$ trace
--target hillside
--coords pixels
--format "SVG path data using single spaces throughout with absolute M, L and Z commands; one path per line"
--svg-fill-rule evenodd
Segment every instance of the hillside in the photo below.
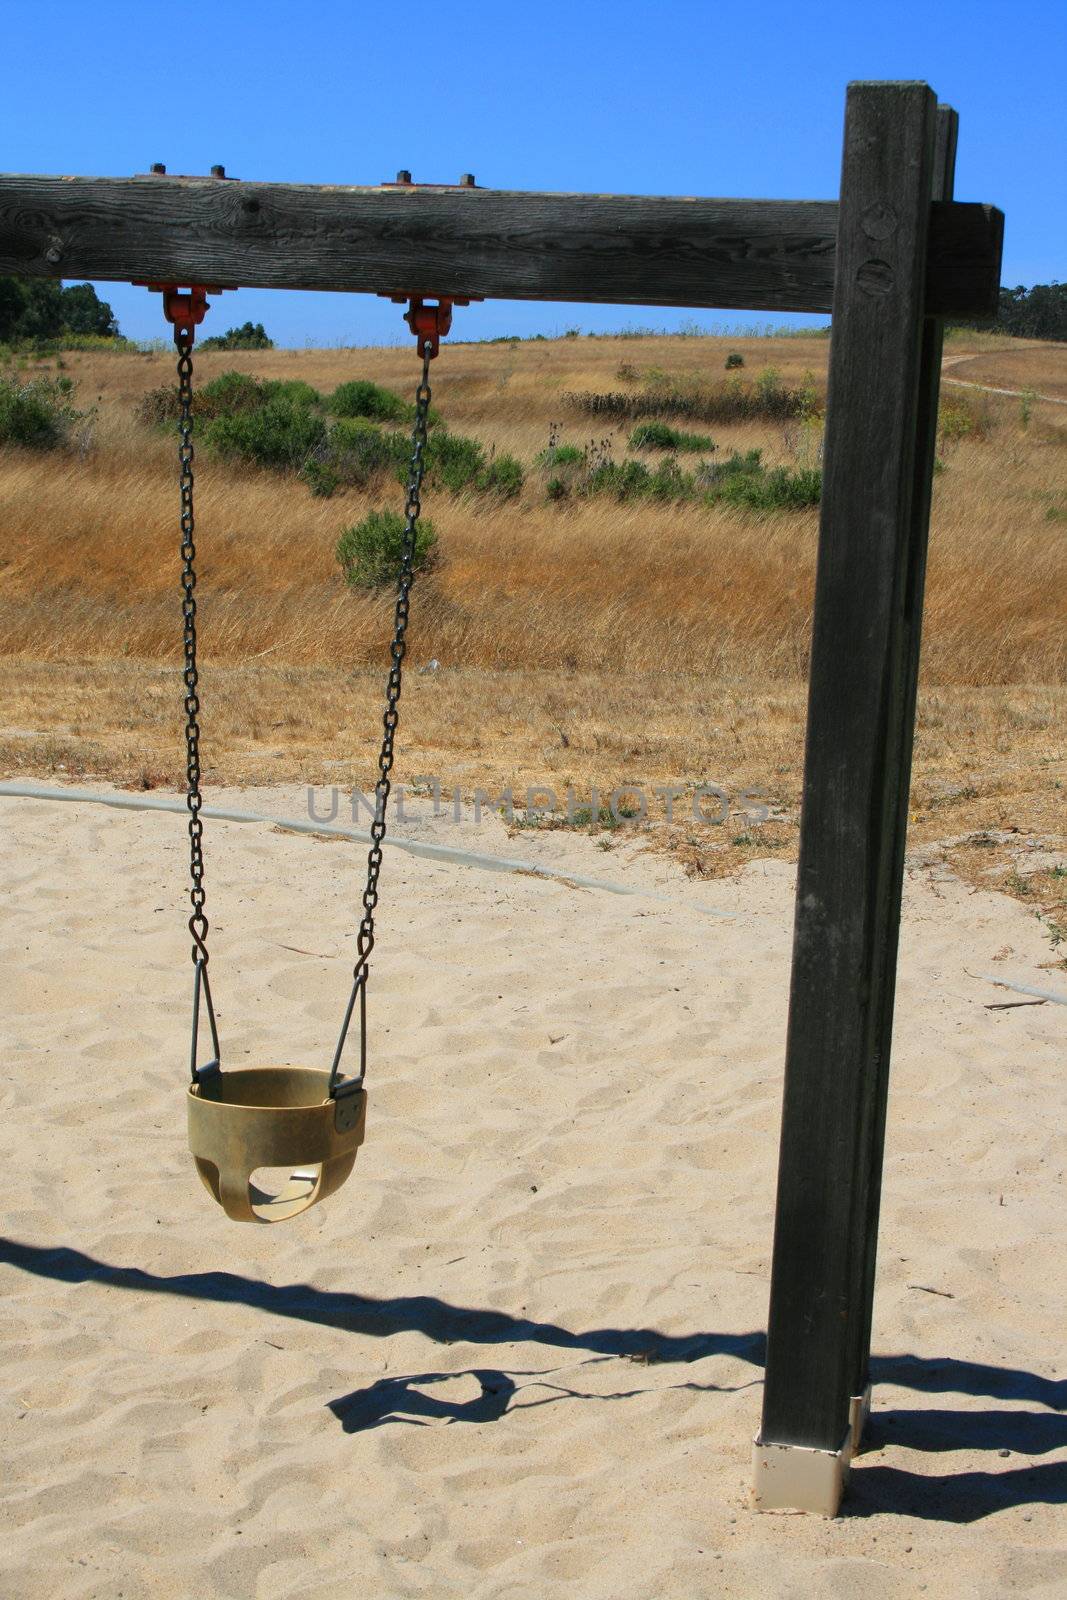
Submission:
M 726 380 L 725 355 L 740 351 L 746 384 L 770 366 L 785 386 L 813 385 L 814 416 L 693 425 L 714 438 L 713 462 L 758 448 L 767 467 L 817 466 L 826 339 L 618 338 L 447 345 L 434 369 L 434 404 L 447 428 L 521 460 L 527 477 L 517 498 L 427 492 L 426 510 L 439 534 L 438 561 L 416 584 L 399 763 L 402 776 L 431 772 L 462 791 L 539 783 L 605 793 L 627 782 L 762 786 L 783 817 L 753 834 L 673 840 L 706 873 L 771 848 L 789 854 L 795 840 L 817 512 L 593 496 L 552 501 L 537 457 L 552 444 L 592 445 L 621 461 L 632 421 L 582 414 L 567 396 Z M 935 484 L 912 842 L 971 837 L 948 851 L 960 866 L 982 831 L 1045 836 L 1062 829 L 1067 697 L 1067 406 L 1067 352 L 1057 347 L 975 333 L 956 336 L 947 347 L 941 461 Z M 61 359 L 78 407 L 94 407 L 86 447 L 58 453 L 0 450 L 4 545 L 0 597 L 7 700 L 0 752 L 2 771 L 104 775 L 147 787 L 181 783 L 176 464 L 172 437 L 137 418 L 138 402 L 171 378 L 169 354 L 69 354 Z M 315 498 L 301 480 L 200 453 L 197 498 L 207 783 L 285 780 L 370 786 L 391 619 L 389 595 L 346 589 L 333 552 L 339 532 L 373 505 L 402 505 L 397 482 Z M 410 397 L 418 369 L 412 349 L 393 349 L 206 353 L 196 361 L 200 384 L 230 369 L 269 379 L 301 379 L 324 392 L 363 377 Z

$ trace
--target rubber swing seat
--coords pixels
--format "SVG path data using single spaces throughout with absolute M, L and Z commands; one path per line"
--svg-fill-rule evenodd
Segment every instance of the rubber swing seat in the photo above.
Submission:
M 189 1146 L 204 1186 L 232 1220 L 271 1223 L 295 1217 L 337 1190 L 348 1178 L 365 1135 L 366 1093 L 361 1088 L 336 1099 L 329 1097 L 330 1071 L 298 1066 L 269 1066 L 208 1073 L 189 1087 L 187 1099 Z M 278 1194 L 268 1194 L 252 1183 L 253 1174 L 262 1168 L 290 1168 L 290 1178 Z

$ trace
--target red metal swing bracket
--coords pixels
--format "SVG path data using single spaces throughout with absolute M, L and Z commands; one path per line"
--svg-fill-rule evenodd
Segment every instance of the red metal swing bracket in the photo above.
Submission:
M 419 356 L 432 359 L 439 354 L 440 340 L 450 332 L 453 306 L 468 306 L 473 299 L 482 298 L 477 296 L 438 296 L 436 304 L 426 304 L 424 297 L 420 295 L 394 294 L 389 297 L 396 304 L 408 303 L 408 309 L 404 314 L 404 319 L 417 339 Z
M 214 295 L 224 292 L 221 286 L 190 285 L 189 289 L 182 289 L 178 284 L 139 281 L 137 285 L 162 294 L 164 314 L 173 327 L 175 344 L 186 342 L 191 345 L 195 337 L 195 328 L 203 321 L 210 304 L 206 298 L 209 293 Z

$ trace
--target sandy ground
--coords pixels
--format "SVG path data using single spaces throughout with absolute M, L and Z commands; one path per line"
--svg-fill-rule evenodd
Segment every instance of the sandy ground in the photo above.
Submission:
M 641 898 L 389 854 L 373 995 L 369 1136 L 347 1188 L 300 1219 L 273 1229 L 231 1225 L 201 1189 L 183 1144 L 189 977 L 183 925 L 184 836 L 180 817 L 0 798 L 5 898 L 0 1016 L 6 1051 L 0 1148 L 9 1177 L 4 1261 L 0 1590 L 5 1600 L 432 1596 L 687 1600 L 705 1596 L 1067 1595 L 1067 1429 L 1062 1331 L 1064 1056 L 1067 1008 L 1023 1001 L 974 974 L 1065 990 L 1041 924 L 1016 901 L 913 868 L 906 891 L 875 1335 L 875 1415 L 842 1518 L 755 1515 L 747 1507 L 750 1443 L 758 1421 L 792 907 L 792 868 L 758 861 L 734 879 L 692 884 L 667 858 L 561 833 L 508 839 L 495 820 L 476 830 L 421 822 L 419 832 L 655 891 Z M 214 973 L 226 1062 L 328 1061 L 346 989 L 364 851 L 255 825 L 215 824 L 207 851 Z M 211 799 L 298 816 L 302 795 L 273 789 Z

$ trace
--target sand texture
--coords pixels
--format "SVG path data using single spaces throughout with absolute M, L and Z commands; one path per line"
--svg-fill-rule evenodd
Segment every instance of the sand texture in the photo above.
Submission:
M 756 1515 L 747 1508 L 751 1442 L 758 1425 L 792 917 L 792 868 L 760 861 L 732 880 L 692 883 L 662 856 L 566 833 L 508 836 L 496 820 L 476 829 L 420 822 L 421 834 L 654 890 L 642 898 L 388 854 L 371 1001 L 373 1044 L 367 1141 L 348 1186 L 324 1205 L 278 1228 L 232 1225 L 201 1189 L 184 1144 L 190 974 L 184 926 L 184 823 L 176 816 L 2 798 L 2 964 L 4 1228 L 0 1593 L 4 1600 L 462 1596 L 466 1600 L 691 1600 L 702 1596 L 1049 1597 L 1067 1594 L 1062 1184 L 1067 1007 L 1029 1003 L 973 974 L 1067 990 L 1041 923 L 1018 902 L 915 869 L 907 876 L 875 1323 L 875 1415 L 842 1518 Z M 210 827 L 207 867 L 215 986 L 226 1064 L 328 1062 L 347 991 L 364 853 L 359 847 L 230 822 Z M 295 789 L 210 797 L 281 816 L 302 813 Z

